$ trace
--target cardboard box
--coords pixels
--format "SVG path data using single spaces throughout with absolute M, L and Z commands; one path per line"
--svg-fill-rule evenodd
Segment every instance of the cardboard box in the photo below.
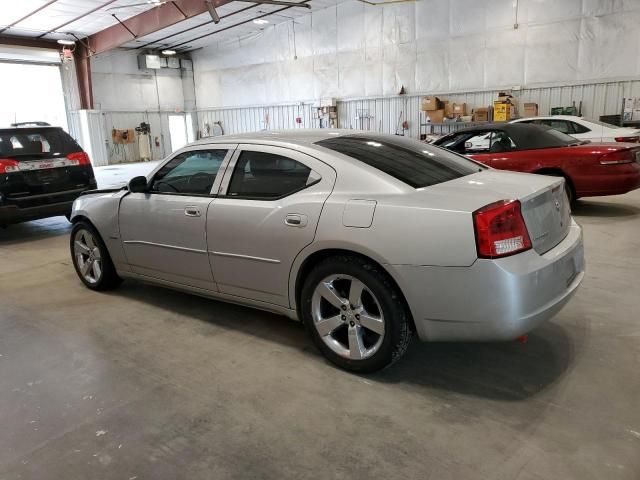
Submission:
M 480 107 L 482 108 L 477 108 L 473 110 L 473 114 L 472 119 L 475 122 L 488 121 L 488 117 L 489 109 L 485 107 Z
M 431 124 L 432 123 L 443 123 L 444 121 L 444 109 L 439 109 L 437 110 L 429 111 L 427 112 L 427 116 Z
M 448 118 L 453 118 L 454 114 L 453 110 L 454 104 L 448 101 L 443 101 L 444 115 Z
M 538 104 L 536 103 L 524 103 L 523 108 L 522 116 L 525 117 L 534 117 L 538 116 Z
M 505 103 L 498 101 L 494 102 L 494 107 L 493 120 L 497 122 L 510 121 L 515 115 L 515 109 L 513 105 L 509 103 Z
M 453 112 L 454 116 L 462 116 L 466 115 L 466 103 L 454 103 L 453 106 Z
M 433 111 L 443 109 L 443 104 L 441 100 L 437 97 L 433 96 L 426 96 L 422 98 L 421 109 L 424 111 Z

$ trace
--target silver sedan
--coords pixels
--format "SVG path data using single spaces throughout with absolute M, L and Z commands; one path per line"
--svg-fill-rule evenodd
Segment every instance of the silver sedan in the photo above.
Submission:
M 90 289 L 103 290 L 117 286 L 122 278 L 133 278 L 210 297 L 283 314 L 304 322 L 315 344 L 330 361 L 351 371 L 368 372 L 388 366 L 403 355 L 413 334 L 426 341 L 487 341 L 516 339 L 555 315 L 575 292 L 584 275 L 582 229 L 572 220 L 562 178 L 505 172 L 490 169 L 446 150 L 403 138 L 353 130 L 315 130 L 275 131 L 200 140 L 175 152 L 146 177 L 135 177 L 124 188 L 89 192 L 75 201 L 72 212 L 71 255 L 80 280 Z

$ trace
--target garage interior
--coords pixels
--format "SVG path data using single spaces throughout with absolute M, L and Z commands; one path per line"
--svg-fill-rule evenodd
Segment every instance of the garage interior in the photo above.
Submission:
M 640 471 L 640 298 L 637 294 L 640 275 L 640 189 L 625 194 L 578 199 L 572 211 L 584 234 L 586 273 L 580 289 L 558 315 L 519 341 L 483 343 L 412 342 L 403 360 L 379 373 L 360 375 L 334 368 L 316 349 L 301 324 L 281 316 L 127 280 L 121 289 L 105 293 L 86 290 L 77 278 L 69 252 L 70 223 L 62 216 L 9 225 L 0 232 L 0 479 L 96 478 L 115 479 L 337 478 L 538 479 L 639 479 Z M 99 188 L 112 188 L 151 171 L 171 153 L 196 140 L 223 135 L 282 129 L 335 128 L 373 131 L 426 141 L 478 122 L 564 113 L 626 126 L 640 126 L 640 1 L 576 0 L 366 0 L 243 1 L 239 0 L 30 0 L 0 5 L 0 128 L 19 122 L 43 121 L 63 127 L 90 156 Z

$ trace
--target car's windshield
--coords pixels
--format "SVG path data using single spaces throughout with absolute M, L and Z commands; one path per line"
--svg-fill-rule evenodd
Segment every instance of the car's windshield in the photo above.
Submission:
M 413 140 L 377 135 L 366 136 L 360 135 L 347 135 L 321 140 L 316 144 L 361 161 L 415 188 L 420 188 L 444 182 L 480 171 L 486 168 L 463 157 L 429 145 Z

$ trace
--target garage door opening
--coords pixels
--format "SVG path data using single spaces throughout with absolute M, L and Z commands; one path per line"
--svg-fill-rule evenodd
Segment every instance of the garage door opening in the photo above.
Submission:
M 0 76 L 2 80 L 3 100 L 0 104 L 0 127 L 9 127 L 12 123 L 42 121 L 68 130 L 60 67 L 56 65 L 46 65 L 0 62 Z

